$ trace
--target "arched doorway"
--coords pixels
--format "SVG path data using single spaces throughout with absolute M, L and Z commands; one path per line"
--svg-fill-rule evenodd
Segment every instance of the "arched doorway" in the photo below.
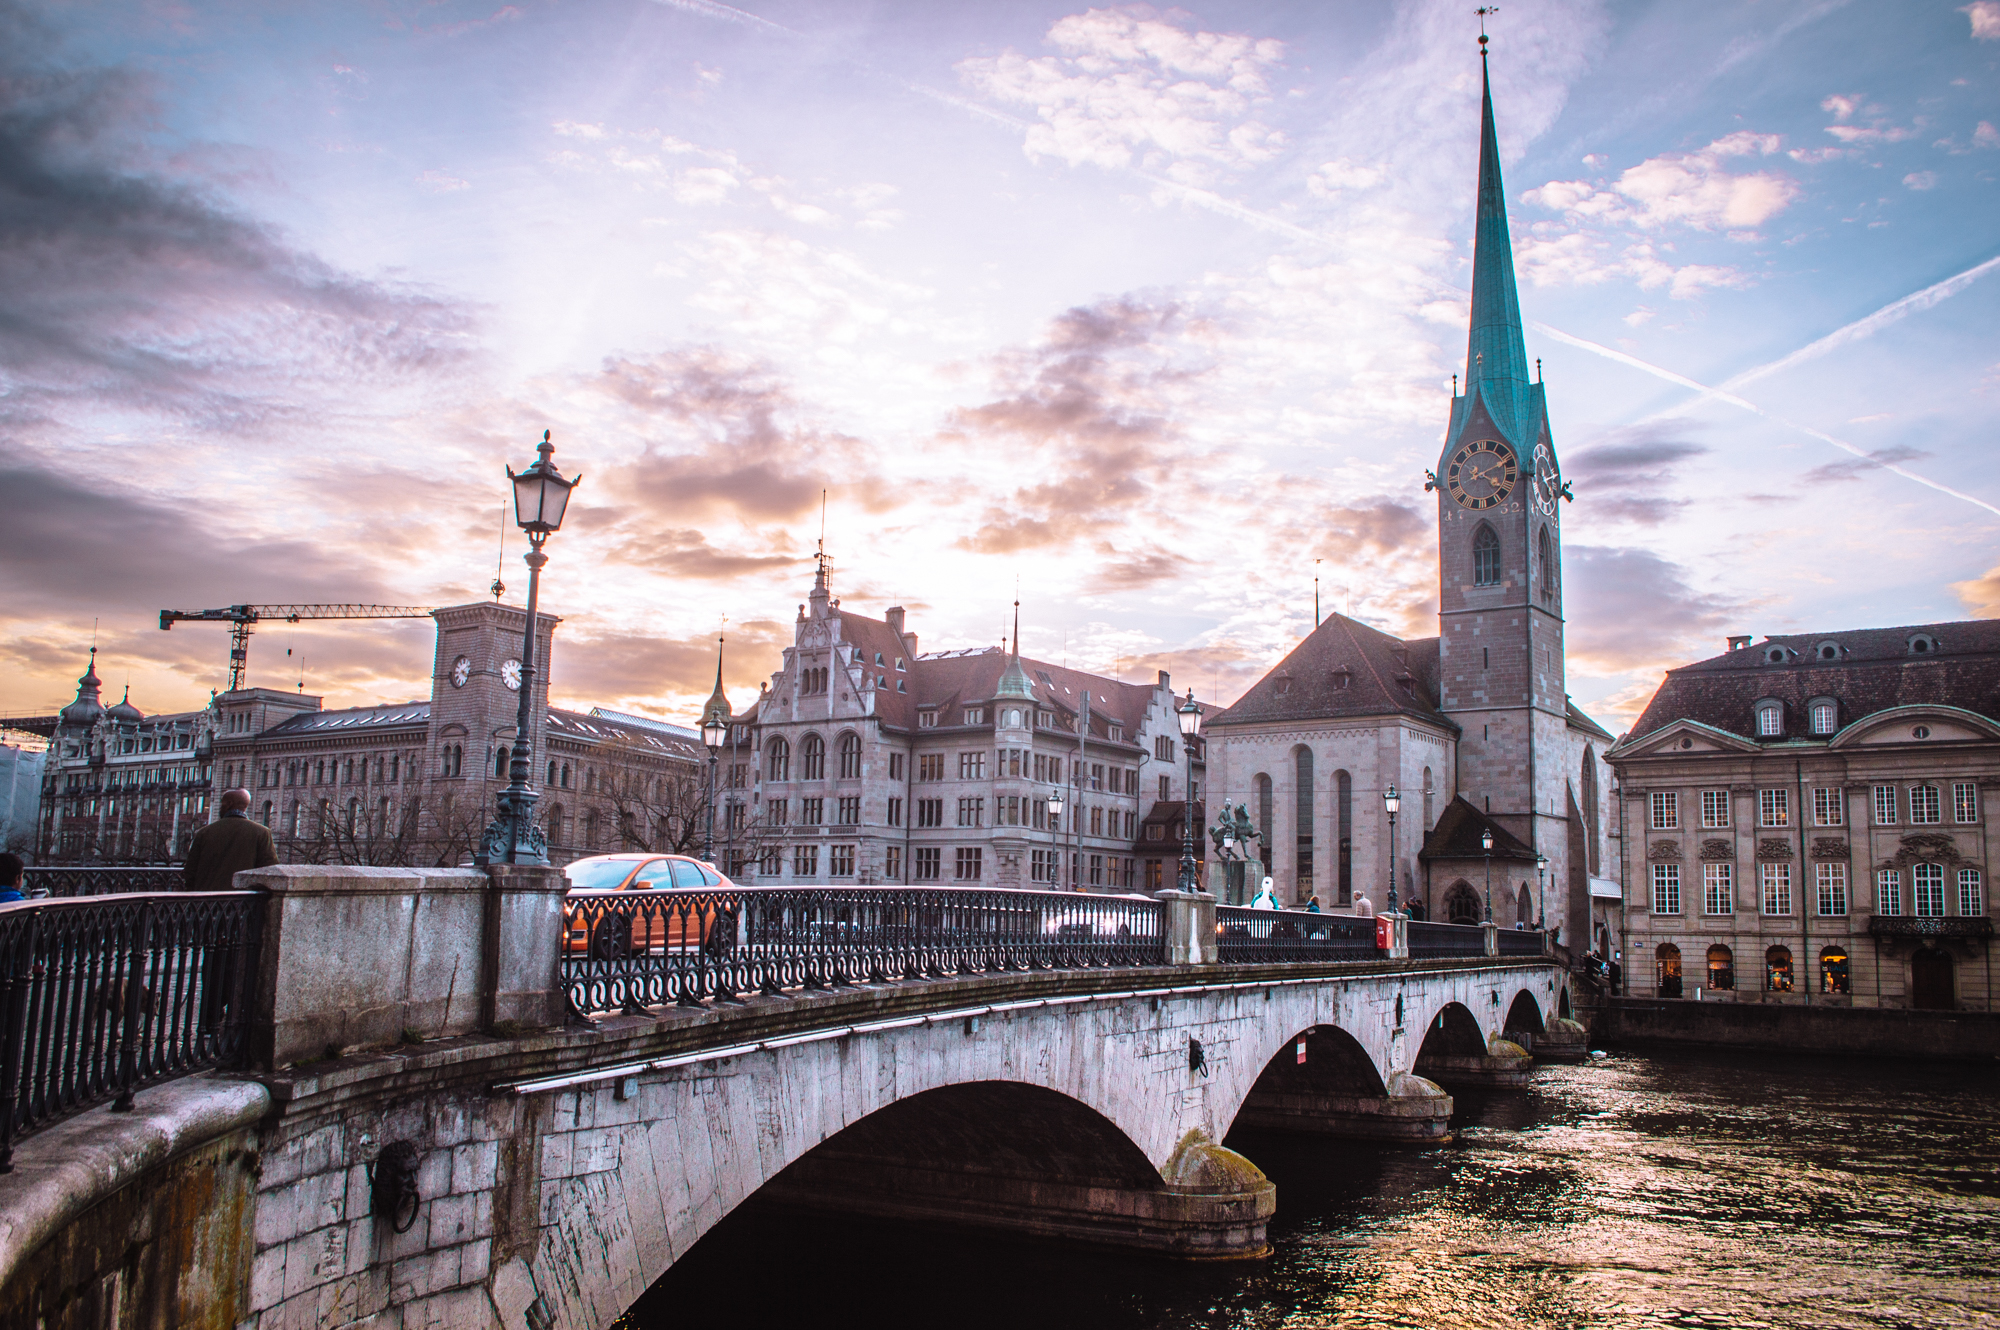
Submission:
M 1707 949 L 1707 987 L 1718 990 L 1734 989 L 1733 954 L 1730 948 L 1717 943 Z
M 1656 949 L 1656 966 L 1658 995 L 1663 998 L 1678 998 L 1682 996 L 1682 982 L 1681 953 L 1676 944 L 1662 943 Z
M 1929 947 L 1916 951 L 1911 957 L 1910 1006 L 1920 1009 L 1942 1010 L 1955 1008 L 1953 961 L 1948 953 Z
M 1821 992 L 1830 995 L 1846 995 L 1850 993 L 1849 957 L 1845 947 L 1829 946 L 1822 949 L 1820 959 Z
M 1767 991 L 1776 992 L 1792 992 L 1794 987 L 1793 962 L 1788 947 L 1772 946 L 1766 952 Z
M 1455 883 L 1448 889 L 1443 903 L 1444 921 L 1453 924 L 1476 924 L 1481 922 L 1482 910 L 1479 897 L 1469 884 L 1461 880 Z
M 1516 907 L 1516 923 L 1522 927 L 1531 926 L 1534 921 L 1532 900 L 1528 886 L 1524 881 L 1518 889 Z

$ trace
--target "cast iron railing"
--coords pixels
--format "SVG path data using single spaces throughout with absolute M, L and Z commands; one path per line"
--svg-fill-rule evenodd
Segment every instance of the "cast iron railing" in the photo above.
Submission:
M 1370 917 L 1341 916 L 1299 911 L 1279 911 L 1218 904 L 1217 908 L 1218 959 L 1225 963 L 1260 963 L 1334 960 L 1375 960 L 1379 955 L 1375 943 L 1375 920 Z
M 1158 901 L 1067 893 L 969 889 L 777 887 L 709 891 L 665 890 L 574 891 L 566 899 L 562 970 L 570 1005 L 579 1013 L 736 999 L 743 994 L 993 972 L 1154 965 L 1165 961 L 1163 907 Z
M 120 893 L 153 893 L 178 891 L 183 883 L 182 868 L 175 866 L 97 866 L 93 867 L 29 867 L 24 872 L 24 893 L 32 897 L 46 896 L 62 898 Z
M 234 1065 L 243 1057 L 250 991 L 261 934 L 263 895 L 249 892 L 101 896 L 0 905 L 0 1154 L 0 1171 L 9 1170 L 14 1139 L 91 1104 L 112 1100 L 114 1109 L 131 1109 L 135 1092 L 144 1086 L 211 1066 Z
M 1413 920 L 1407 924 L 1408 951 L 1412 958 L 1476 957 L 1485 955 L 1484 928 L 1479 925 L 1459 925 Z
M 1497 949 L 1500 956 L 1538 956 L 1544 954 L 1543 932 L 1514 929 L 1502 929 L 1497 931 Z

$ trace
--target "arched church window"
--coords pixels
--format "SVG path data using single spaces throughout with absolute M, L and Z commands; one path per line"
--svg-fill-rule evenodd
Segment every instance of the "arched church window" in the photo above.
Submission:
M 815 734 L 808 734 L 801 743 L 801 779 L 809 781 L 824 779 L 825 759 L 825 747 L 823 739 Z
M 1481 923 L 1482 908 L 1479 896 L 1467 882 L 1462 880 L 1453 884 L 1446 894 L 1443 905 L 1446 923 L 1468 925 Z
M 1540 588 L 1544 597 L 1552 596 L 1554 592 L 1555 579 L 1552 543 L 1547 528 L 1543 526 L 1538 533 L 1538 555 Z
M 1473 553 L 1475 586 L 1498 586 L 1501 580 L 1500 561 L 1500 543 L 1497 535 L 1490 526 L 1482 521 L 1476 530 L 1473 541 Z

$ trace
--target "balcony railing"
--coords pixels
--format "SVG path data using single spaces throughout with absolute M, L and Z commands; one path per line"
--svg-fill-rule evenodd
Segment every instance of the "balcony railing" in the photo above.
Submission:
M 1991 917 L 1985 916 L 1922 917 L 1874 915 L 1869 920 L 1869 933 L 1876 937 L 1926 938 L 1991 938 L 1994 932 Z
M 106 1099 L 128 1110 L 141 1087 L 208 1067 L 236 1065 L 240 1061 L 261 929 L 263 896 L 248 892 L 102 896 L 0 905 L 0 1117 L 0 1172 L 11 1167 L 12 1142 L 23 1134 Z
M 1272 963 L 1335 960 L 1376 960 L 1379 955 L 1375 943 L 1375 924 L 1373 918 L 1329 915 L 1300 911 L 1269 910 L 1219 904 L 1217 908 L 1218 958 L 1225 963 Z

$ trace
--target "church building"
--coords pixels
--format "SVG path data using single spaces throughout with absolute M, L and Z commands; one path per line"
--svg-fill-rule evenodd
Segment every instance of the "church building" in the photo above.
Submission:
M 1205 723 L 1214 798 L 1248 806 L 1262 860 L 1282 903 L 1317 900 L 1324 910 L 1405 908 L 1418 917 L 1454 922 L 1547 923 L 1579 950 L 1610 942 L 1619 904 L 1618 841 L 1607 815 L 1608 772 L 1602 756 L 1614 738 L 1575 707 L 1566 695 L 1560 507 L 1571 497 L 1560 475 L 1543 387 L 1529 372 L 1507 225 L 1490 83 L 1484 87 L 1469 341 L 1463 392 L 1452 399 L 1441 456 L 1425 487 L 1438 493 L 1439 622 L 1437 636 L 1405 641 L 1337 613 L 1329 617 L 1237 702 Z M 1393 819 L 1385 798 L 1393 787 L 1399 799 Z

